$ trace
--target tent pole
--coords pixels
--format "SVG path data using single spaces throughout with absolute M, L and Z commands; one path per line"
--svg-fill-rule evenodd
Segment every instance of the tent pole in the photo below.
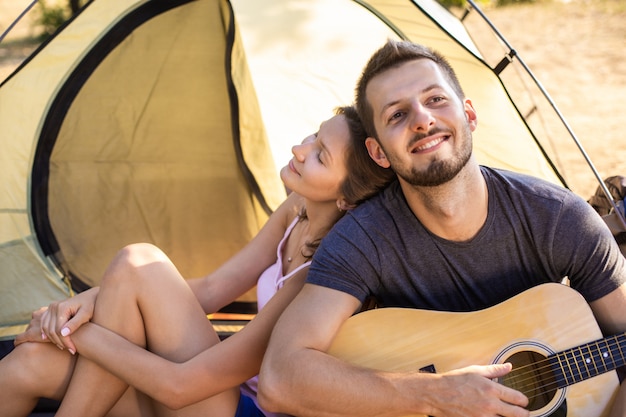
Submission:
M 33 0 L 30 5 L 28 5 L 14 21 L 9 26 L 0 36 L 0 44 L 3 40 L 7 35 L 13 28 L 29 11 L 37 2 L 37 0 Z
M 561 121 L 585 159 L 599 183 L 601 188 L 606 196 L 624 229 L 626 229 L 626 216 L 618 207 L 607 186 L 579 140 L 550 96 L 538 79 L 534 75 L 519 55 L 506 40 L 504 37 L 476 4 L 473 0 L 466 0 L 471 8 L 475 10 L 490 27 L 495 34 L 504 44 L 509 51 L 498 66 L 499 71 L 503 71 L 502 63 L 506 61 L 510 62 L 516 58 L 526 72 L 542 93 Z

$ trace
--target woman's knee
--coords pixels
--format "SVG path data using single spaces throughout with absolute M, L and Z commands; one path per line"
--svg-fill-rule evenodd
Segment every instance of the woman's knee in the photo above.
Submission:
M 109 266 L 102 280 L 101 285 L 105 285 L 121 281 L 125 283 L 133 282 L 138 280 L 151 279 L 155 277 L 153 265 L 163 265 L 170 269 L 171 262 L 161 249 L 150 243 L 134 243 L 126 246 L 120 250 L 118 252 Z
M 135 267 L 140 267 L 153 262 L 161 262 L 164 260 L 168 259 L 162 250 L 156 246 L 150 243 L 136 243 L 125 246 L 121 249 L 115 257 L 119 259 L 123 262 Z

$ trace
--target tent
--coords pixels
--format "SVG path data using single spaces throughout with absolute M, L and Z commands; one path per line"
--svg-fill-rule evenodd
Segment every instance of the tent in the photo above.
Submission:
M 432 0 L 94 0 L 62 27 L 0 85 L 0 251 L 0 337 L 8 341 L 25 328 L 33 310 L 97 284 L 107 264 L 118 249 L 132 242 L 149 241 L 164 249 L 186 277 L 202 275 L 222 262 L 252 237 L 286 194 L 276 172 L 290 158 L 290 146 L 317 129 L 319 122 L 330 116 L 334 107 L 352 102 L 356 79 L 369 56 L 389 38 L 404 38 L 432 46 L 448 57 L 482 118 L 475 136 L 475 151 L 481 163 L 536 175 L 559 184 L 568 185 L 551 158 L 549 142 L 543 142 L 531 122 L 536 103 L 523 110 L 503 84 L 504 68 L 516 59 L 501 52 L 493 63 L 479 50 L 460 19 Z M 254 296 L 249 294 L 241 298 L 243 304 Z

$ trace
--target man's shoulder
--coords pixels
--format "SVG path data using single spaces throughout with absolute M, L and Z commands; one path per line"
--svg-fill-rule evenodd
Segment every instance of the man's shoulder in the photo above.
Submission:
M 350 233 L 353 237 L 357 233 L 362 233 L 369 234 L 376 230 L 387 227 L 391 224 L 401 221 L 397 218 L 405 216 L 402 214 L 406 209 L 406 204 L 399 185 L 395 187 L 396 181 L 388 187 L 361 204 L 357 207 L 348 211 L 344 217 L 335 225 L 331 231 L 342 234 Z
M 533 196 L 542 199 L 546 199 L 562 201 L 567 196 L 572 195 L 571 191 L 562 186 L 532 175 L 497 168 L 481 166 L 484 175 L 496 190 L 503 190 L 510 194 L 518 193 L 519 195 L 527 198 Z
M 401 188 L 396 180 L 383 190 L 362 203 L 354 209 L 350 211 L 351 217 L 355 219 L 366 219 L 373 215 L 377 216 L 386 215 L 390 215 L 397 210 L 399 206 L 404 200 Z

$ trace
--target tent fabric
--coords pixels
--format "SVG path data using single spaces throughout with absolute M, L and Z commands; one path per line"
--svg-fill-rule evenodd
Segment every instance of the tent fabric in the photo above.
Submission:
M 34 212 L 50 218 L 50 227 L 72 272 L 90 286 L 96 285 L 113 254 L 120 246 L 140 240 L 159 243 L 187 276 L 198 276 L 226 260 L 228 256 L 251 238 L 262 220 L 251 207 L 248 186 L 241 178 L 231 131 L 231 109 L 224 63 L 226 43 L 218 2 L 193 2 L 164 12 L 148 3 L 136 10 L 110 30 L 91 51 L 97 51 L 97 57 L 86 56 L 75 69 L 59 95 L 61 103 L 49 110 L 38 149 L 45 147 L 48 134 L 55 139 L 52 155 L 35 159 L 36 167 L 43 166 L 49 158 L 49 172 L 32 175 L 48 184 L 33 185 L 33 193 L 44 188 L 47 192 L 47 206 Z M 247 142 L 243 147 L 255 157 L 272 161 L 263 136 L 260 140 Z M 82 84 L 66 112 L 64 108 L 76 84 Z M 247 232 L 240 235 L 231 234 L 240 227 Z M 219 27 L 220 36 L 213 35 L 214 27 Z M 46 203 L 45 196 L 32 200 Z
M 466 93 L 478 110 L 479 126 L 475 134 L 475 152 L 482 163 L 540 176 L 556 183 L 560 182 L 553 170 L 540 153 L 528 128 L 509 98 L 499 79 L 483 61 L 475 45 L 459 20 L 434 1 L 427 0 L 414 2 L 405 0 L 351 1 L 320 0 L 312 2 L 257 0 L 236 0 L 233 4 L 249 59 L 251 70 L 259 96 L 266 126 L 274 154 L 282 167 L 289 157 L 289 146 L 294 140 L 290 133 L 298 130 L 307 135 L 306 127 L 315 125 L 328 116 L 330 107 L 352 101 L 356 81 L 370 54 L 389 38 L 403 38 L 431 46 L 443 53 L 455 68 Z M 296 103 L 291 109 L 286 109 L 283 102 Z
M 334 107 L 352 103 L 355 83 L 369 56 L 389 38 L 408 39 L 434 47 L 448 57 L 479 114 L 479 126 L 474 136 L 476 153 L 481 163 L 536 175 L 554 182 L 560 181 L 495 73 L 484 61 L 461 22 L 432 0 L 351 1 L 347 0 L 93 0 L 0 86 L 0 179 L 4 186 L 0 198 L 0 337 L 10 338 L 28 322 L 32 310 L 70 295 L 72 290 L 97 285 L 106 265 L 118 249 L 132 242 L 149 241 L 164 249 L 185 277 L 201 276 L 217 266 L 251 239 L 286 194 L 277 172 L 289 159 L 291 146 L 318 129 L 319 123 L 330 116 Z
M 186 277 L 200 276 L 215 268 L 251 239 L 285 195 L 270 152 L 242 50 L 233 27 L 232 12 L 227 2 L 204 1 L 93 2 L 0 88 L 0 123 L 11 128 L 1 133 L 3 183 L 10 183 L 2 198 L 1 295 L 0 317 L 4 326 L 28 323 L 30 311 L 71 294 L 62 277 L 69 276 L 84 287 L 96 285 L 110 259 L 124 245 L 140 241 L 153 242 L 165 250 Z M 244 176 L 243 163 L 254 172 L 254 186 Z M 251 188 L 263 187 L 262 202 Z M 5 331 L 5 337 L 15 334 L 15 326 Z M 232 51 L 233 62 L 226 62 L 227 53 Z M 238 69 L 226 74 L 227 65 Z M 240 113 L 238 103 L 248 103 Z M 4 236 L 10 225 L 15 231 Z

